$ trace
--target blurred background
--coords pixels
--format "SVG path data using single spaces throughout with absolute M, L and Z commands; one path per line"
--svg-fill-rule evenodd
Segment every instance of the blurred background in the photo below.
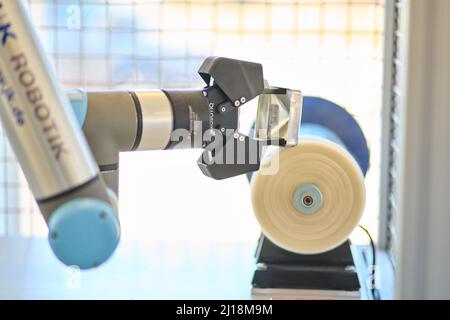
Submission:
M 272 85 L 300 89 L 306 95 L 322 97 L 343 106 L 354 115 L 365 133 L 371 151 L 371 165 L 366 179 L 367 197 L 366 209 L 361 223 L 369 229 L 378 246 L 377 266 L 383 298 L 425 299 L 450 297 L 450 249 L 448 190 L 450 186 L 450 127 L 447 122 L 450 117 L 450 0 L 295 0 L 188 1 L 174 0 L 28 0 L 29 8 L 46 51 L 65 89 L 83 88 L 88 90 L 174 88 L 200 87 L 204 85 L 196 71 L 206 56 L 217 55 L 263 63 L 265 77 Z M 217 182 L 202 175 L 195 163 L 202 150 L 158 151 L 120 154 L 120 210 L 123 240 L 111 262 L 95 270 L 81 273 L 61 266 L 51 252 L 46 239 L 47 229 L 7 140 L 0 127 L 0 297 L 39 298 L 51 297 L 112 298 L 248 298 L 255 263 L 253 255 L 260 229 L 253 215 L 248 180 L 243 176 Z M 255 117 L 255 100 L 241 108 L 241 132 L 247 132 Z M 355 244 L 367 243 L 367 237 L 359 230 L 352 235 Z M 67 288 L 80 288 L 84 289 L 76 292 Z M 364 255 L 365 263 L 373 260 Z
M 378 236 L 380 201 L 380 157 L 383 56 L 384 0 L 219 1 L 66 0 L 29 0 L 30 9 L 44 46 L 65 88 L 107 89 L 134 88 L 142 89 L 199 87 L 203 85 L 196 71 L 204 58 L 212 54 L 263 63 L 265 77 L 271 84 L 302 90 L 305 95 L 321 96 L 343 106 L 355 116 L 367 137 L 371 153 L 371 166 L 366 179 L 367 193 L 367 205 L 362 224 L 369 228 L 376 240 Z M 123 239 L 185 241 L 256 242 L 260 231 L 252 212 L 248 182 L 244 176 L 222 181 L 214 181 L 203 176 L 196 164 L 200 149 L 164 152 L 153 151 L 120 155 L 120 208 Z M 0 236 L 47 236 L 47 229 L 5 137 L 1 133 L 0 142 Z M 242 133 L 249 129 L 255 116 L 255 106 L 251 104 L 243 108 Z M 356 241 L 367 241 L 356 234 Z

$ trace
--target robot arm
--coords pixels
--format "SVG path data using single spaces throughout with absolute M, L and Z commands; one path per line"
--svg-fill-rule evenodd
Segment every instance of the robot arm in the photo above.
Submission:
M 23 1 L 0 1 L 0 112 L 2 124 L 42 214 L 49 227 L 49 242 L 56 256 L 67 265 L 76 265 L 82 268 L 89 268 L 101 264 L 114 252 L 120 238 L 120 229 L 115 204 L 99 174 L 98 167 L 84 136 L 77 123 L 68 99 L 61 88 L 42 48 L 31 22 Z
M 124 91 L 92 92 L 73 91 L 69 96 L 100 169 L 112 189 L 117 190 L 118 153 L 126 151 L 153 150 L 167 150 L 179 148 L 205 148 L 197 164 L 204 174 L 215 179 L 223 179 L 258 170 L 262 148 L 267 145 L 296 145 L 302 100 L 300 91 L 277 88 L 270 88 L 264 84 L 262 65 L 255 63 L 220 57 L 208 57 L 200 67 L 199 72 L 206 84 L 205 88 L 185 90 Z M 258 123 L 257 132 L 267 133 L 253 138 L 239 132 L 239 107 L 259 96 Z M 290 128 L 279 136 L 281 127 Z
M 2 124 L 44 218 L 48 225 L 50 245 L 57 258 L 67 265 L 75 265 L 83 269 L 95 267 L 106 261 L 116 249 L 121 234 L 114 194 L 110 189 L 117 191 L 119 152 L 142 150 L 156 150 L 180 148 L 205 148 L 198 164 L 204 174 L 216 179 L 222 179 L 258 170 L 263 146 L 270 144 L 296 145 L 301 107 L 301 92 L 271 87 L 264 84 L 261 64 L 216 57 L 206 59 L 199 71 L 206 84 L 205 88 L 194 90 L 166 90 L 144 91 L 90 92 L 75 91 L 69 94 L 70 102 L 62 90 L 39 42 L 23 1 L 0 1 L 0 112 Z M 251 138 L 238 132 L 239 107 L 259 95 L 260 99 L 257 121 L 257 137 Z

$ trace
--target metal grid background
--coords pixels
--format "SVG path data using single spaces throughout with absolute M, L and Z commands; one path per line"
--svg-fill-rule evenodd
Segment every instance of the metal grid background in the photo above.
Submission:
M 213 54 L 258 61 L 264 63 L 266 76 L 278 84 L 301 88 L 305 93 L 325 96 L 345 106 L 355 114 L 361 123 L 380 122 L 383 27 L 383 0 L 219 1 L 69 0 L 29 0 L 31 12 L 45 47 L 55 65 L 59 77 L 66 88 L 80 87 L 109 89 L 124 88 L 190 87 L 201 83 L 196 71 L 204 57 Z M 26 235 L 45 234 L 45 228 L 8 144 L 2 134 L 0 141 L 0 235 L 22 234 Z M 373 151 L 379 149 L 380 138 L 379 127 L 365 130 Z M 368 182 L 375 187 L 367 192 L 378 193 L 378 159 L 372 159 L 373 178 Z M 377 211 L 378 197 L 368 206 Z M 299 73 L 288 72 L 295 68 Z M 378 219 L 375 213 L 370 219 Z

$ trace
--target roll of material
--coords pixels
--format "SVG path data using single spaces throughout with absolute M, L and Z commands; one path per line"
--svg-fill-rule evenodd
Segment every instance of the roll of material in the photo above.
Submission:
M 315 254 L 325 252 L 334 248 L 343 243 L 358 224 L 364 210 L 365 196 L 364 177 L 357 163 L 345 149 L 334 143 L 312 138 L 301 138 L 298 146 L 291 148 L 283 148 L 266 155 L 261 166 L 271 166 L 278 156 L 279 168 L 276 174 L 265 175 L 261 173 L 254 174 L 252 181 L 252 199 L 255 215 L 265 235 L 273 242 L 282 248 L 296 253 L 309 254 Z M 315 206 L 313 210 L 308 209 Z
M 339 135 L 322 124 L 302 122 L 301 133 L 299 143 L 296 147 L 288 148 L 275 148 L 267 152 L 262 159 L 261 170 L 253 175 L 251 180 L 252 200 L 255 215 L 264 233 L 273 243 L 286 250 L 301 254 L 318 254 L 334 249 L 346 241 L 351 233 L 357 226 L 362 216 L 365 204 L 365 196 L 364 173 L 360 164 L 349 150 Z M 274 167 L 278 170 L 264 170 Z

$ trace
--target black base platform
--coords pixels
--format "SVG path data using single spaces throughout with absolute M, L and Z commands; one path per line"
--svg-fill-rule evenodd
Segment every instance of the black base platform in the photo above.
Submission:
M 252 284 L 254 289 L 287 289 L 310 290 L 321 290 L 336 291 L 355 292 L 360 290 L 360 284 L 352 254 L 349 241 L 347 241 L 340 246 L 328 252 L 315 255 L 306 255 L 296 254 L 285 250 L 277 246 L 270 241 L 265 236 L 261 235 L 256 252 L 256 269 L 253 277 Z

